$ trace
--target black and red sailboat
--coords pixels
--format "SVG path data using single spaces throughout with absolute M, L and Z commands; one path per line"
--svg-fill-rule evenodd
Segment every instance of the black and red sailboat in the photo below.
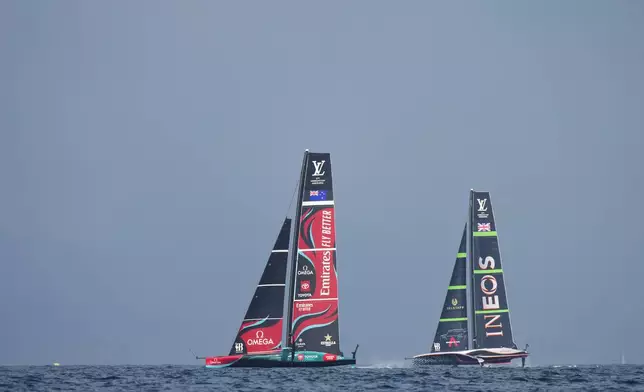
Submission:
M 293 225 L 291 219 L 285 218 L 261 278 L 228 355 L 222 356 L 203 357 L 206 367 L 218 368 L 227 367 L 320 367 L 346 365 L 355 365 L 357 346 L 351 358 L 345 358 L 340 350 L 339 321 L 338 307 L 339 303 L 335 232 L 335 203 L 332 179 L 330 153 L 313 153 L 305 150 L 297 193 L 297 206 Z M 283 312 L 285 300 L 287 313 L 285 318 Z M 289 241 L 291 232 L 293 226 L 293 241 Z
M 465 365 L 506 364 L 517 358 L 522 358 L 523 365 L 528 354 L 527 345 L 525 350 L 519 350 L 514 342 L 506 291 L 504 271 L 502 267 L 497 228 L 489 192 L 480 192 L 471 190 L 469 201 L 469 217 L 464 229 L 449 285 L 430 353 L 417 355 L 411 358 L 414 365 Z

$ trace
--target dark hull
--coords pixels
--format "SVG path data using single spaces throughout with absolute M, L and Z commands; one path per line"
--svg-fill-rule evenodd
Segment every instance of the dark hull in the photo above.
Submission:
M 356 361 L 355 357 L 350 359 L 331 354 L 319 353 L 310 353 L 305 354 L 299 353 L 292 357 L 286 352 L 281 353 L 258 355 L 239 355 L 210 357 L 206 357 L 205 365 L 209 368 L 271 368 L 300 367 L 325 367 L 355 365 Z
M 512 353 L 503 354 L 492 351 L 484 350 L 474 350 L 468 352 L 436 353 L 419 355 L 412 358 L 412 364 L 415 366 L 440 365 L 473 365 L 496 364 L 510 364 L 513 360 L 528 357 L 528 352 L 517 350 Z

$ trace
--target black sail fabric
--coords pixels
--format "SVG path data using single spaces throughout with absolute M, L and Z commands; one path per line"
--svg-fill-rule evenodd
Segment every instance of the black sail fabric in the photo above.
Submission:
M 466 282 L 466 236 L 467 226 L 465 226 L 463 231 L 452 274 L 432 346 L 431 352 L 444 352 L 468 350 L 467 309 Z

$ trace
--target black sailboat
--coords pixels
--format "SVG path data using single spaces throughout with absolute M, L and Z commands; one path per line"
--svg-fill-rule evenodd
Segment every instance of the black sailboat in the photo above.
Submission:
M 417 355 L 412 358 L 415 365 L 447 364 L 456 365 L 493 364 L 510 363 L 513 359 L 522 358 L 523 363 L 528 355 L 527 346 L 525 350 L 519 350 L 514 342 L 506 291 L 504 272 L 502 268 L 497 229 L 489 193 L 470 190 L 469 217 L 464 229 L 446 296 L 430 353 Z
M 356 364 L 357 346 L 351 358 L 345 358 L 340 350 L 338 307 L 339 303 L 335 233 L 335 202 L 333 190 L 330 153 L 313 153 L 305 150 L 297 193 L 297 204 L 294 226 L 290 218 L 285 218 L 264 271 L 228 355 L 204 357 L 206 367 L 218 368 L 227 367 L 322 367 Z M 283 310 L 285 301 L 288 314 L 284 323 Z M 289 240 L 292 226 L 294 227 L 292 244 Z

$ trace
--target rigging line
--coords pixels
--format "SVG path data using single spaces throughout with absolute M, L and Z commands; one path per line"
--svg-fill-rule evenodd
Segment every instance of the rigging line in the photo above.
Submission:
M 288 214 L 292 205 L 293 201 L 295 198 L 299 184 L 299 180 L 297 180 L 295 186 L 295 187 L 293 190 L 292 196 L 285 214 L 284 215 L 284 216 L 288 216 Z

